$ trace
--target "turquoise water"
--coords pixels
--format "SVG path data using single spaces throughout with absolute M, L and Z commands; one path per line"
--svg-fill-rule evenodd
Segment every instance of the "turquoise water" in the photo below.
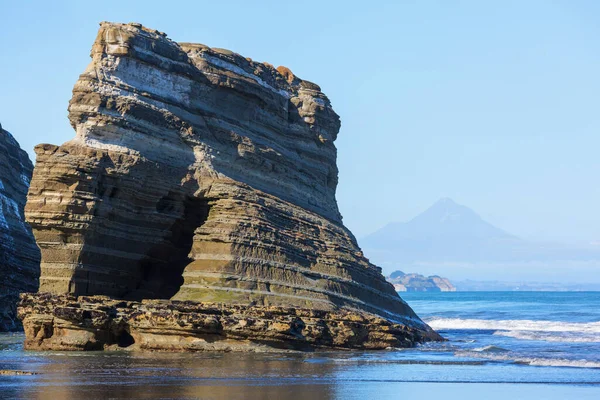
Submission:
M 0 368 L 31 372 L 35 375 L 0 376 L 0 398 L 29 399 L 173 398 L 184 399 L 207 398 L 293 398 L 297 399 L 342 398 L 396 398 L 408 396 L 423 398 L 443 398 L 528 399 L 534 396 L 543 399 L 600 399 L 600 293 L 470 292 L 464 293 L 407 293 L 402 297 L 424 318 L 450 341 L 421 346 L 415 349 L 368 352 L 329 352 L 262 354 L 197 354 L 24 352 L 21 345 L 23 334 L 0 334 Z

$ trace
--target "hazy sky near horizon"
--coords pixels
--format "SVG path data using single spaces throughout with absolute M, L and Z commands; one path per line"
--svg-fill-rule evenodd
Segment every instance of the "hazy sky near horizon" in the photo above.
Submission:
M 359 238 L 392 221 L 406 221 L 442 197 L 448 197 L 477 211 L 487 220 L 508 231 L 525 238 L 587 243 L 600 240 L 600 156 L 600 114 L 598 110 L 600 91 L 600 1 L 370 1 L 366 2 L 176 1 L 33 1 L 15 2 L 0 0 L 2 34 L 0 38 L 0 121 L 30 153 L 38 142 L 60 144 L 75 136 L 66 115 L 73 84 L 89 62 L 89 53 L 100 21 L 137 22 L 167 33 L 171 39 L 230 49 L 255 60 L 288 66 L 296 75 L 319 84 L 343 120 L 337 144 L 340 175 L 338 199 L 345 222 Z

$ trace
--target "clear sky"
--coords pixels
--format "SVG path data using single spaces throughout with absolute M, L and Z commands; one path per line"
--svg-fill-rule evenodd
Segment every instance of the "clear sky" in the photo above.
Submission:
M 338 200 L 346 223 L 359 238 L 392 221 L 405 221 L 443 196 L 470 207 L 501 228 L 526 238 L 575 242 L 600 241 L 600 98 L 600 1 L 537 0 L 517 1 L 303 1 L 299 2 L 239 1 L 17 1 L 0 0 L 0 121 L 30 153 L 34 145 L 43 142 L 61 144 L 75 135 L 67 120 L 67 107 L 73 85 L 89 61 L 89 53 L 100 21 L 137 22 L 167 33 L 172 40 L 195 42 L 229 49 L 256 60 L 287 66 L 297 75 L 320 85 L 343 120 L 338 142 L 340 177 Z

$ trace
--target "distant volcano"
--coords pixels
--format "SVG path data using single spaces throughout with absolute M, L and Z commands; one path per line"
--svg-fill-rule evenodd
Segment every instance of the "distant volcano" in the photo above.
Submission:
M 596 248 L 575 248 L 557 244 L 539 243 L 523 240 L 483 220 L 475 211 L 448 198 L 444 198 L 439 200 L 424 212 L 407 222 L 392 222 L 359 241 L 364 253 L 374 262 L 390 272 L 396 269 L 407 269 L 425 273 L 448 273 L 451 269 L 435 270 L 435 265 L 474 266 L 528 266 L 534 264 L 539 267 L 556 264 L 567 266 L 571 262 L 583 263 L 600 262 L 600 251 Z M 410 267 L 416 265 L 432 266 L 427 271 Z
M 364 248 L 377 253 L 384 252 L 389 253 L 395 261 L 410 262 L 426 261 L 430 262 L 465 261 L 487 261 L 505 259 L 509 256 L 505 253 L 511 249 L 521 248 L 526 242 L 483 220 L 479 215 L 469 208 L 458 204 L 448 198 L 442 198 L 425 211 L 406 223 L 391 223 L 363 239 L 361 243 Z

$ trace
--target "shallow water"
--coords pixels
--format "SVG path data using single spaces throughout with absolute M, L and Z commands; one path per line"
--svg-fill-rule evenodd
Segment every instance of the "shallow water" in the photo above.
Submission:
M 368 352 L 334 352 L 259 354 L 216 354 L 110 353 L 24 352 L 21 345 L 23 334 L 0 334 L 0 369 L 28 371 L 36 375 L 0 376 L 0 398 L 70 399 L 123 398 L 292 398 L 299 399 L 340 398 L 395 398 L 415 395 L 421 398 L 530 398 L 534 396 L 545 399 L 580 398 L 600 399 L 600 293 L 448 293 L 407 294 L 402 295 L 419 314 L 450 340 L 445 343 L 428 344 L 415 349 Z

